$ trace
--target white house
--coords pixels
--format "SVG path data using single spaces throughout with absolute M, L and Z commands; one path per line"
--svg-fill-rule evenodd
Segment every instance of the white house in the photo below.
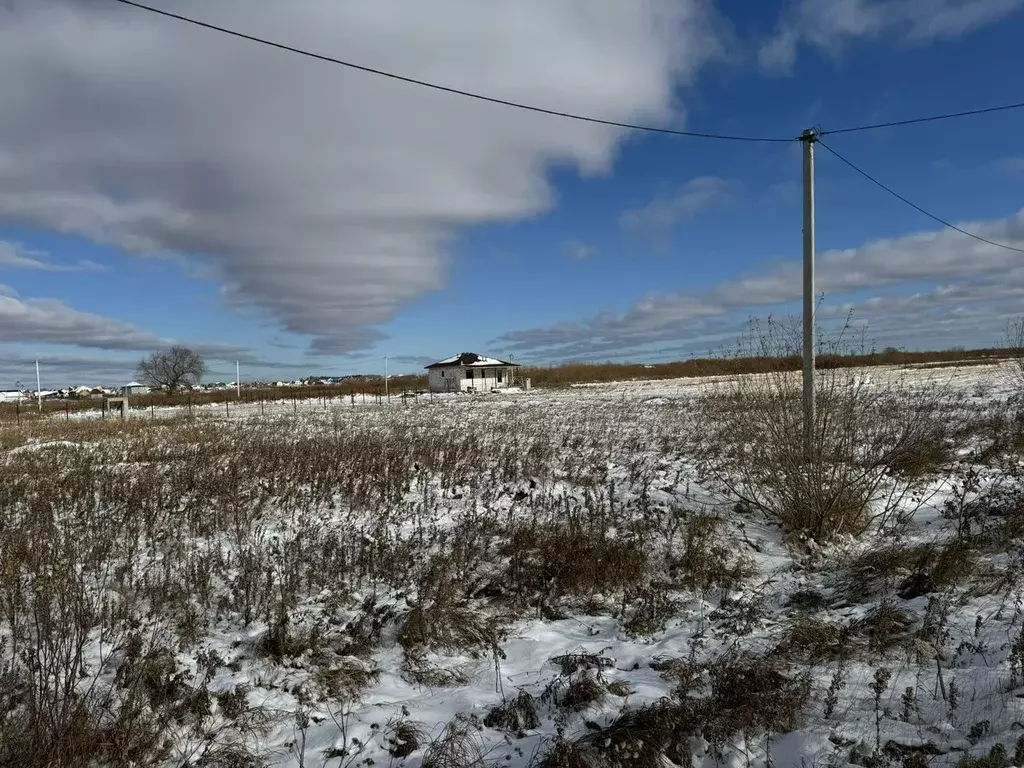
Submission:
M 151 391 L 149 387 L 136 381 L 132 381 L 121 388 L 121 392 L 122 396 L 127 396 L 147 394 Z
M 429 390 L 436 393 L 455 392 L 485 392 L 509 387 L 512 383 L 514 371 L 519 365 L 471 353 L 462 353 L 456 356 L 426 366 L 429 376 Z
M 4 390 L 0 392 L 0 403 L 16 403 L 24 401 L 27 399 L 22 391 L 18 390 Z

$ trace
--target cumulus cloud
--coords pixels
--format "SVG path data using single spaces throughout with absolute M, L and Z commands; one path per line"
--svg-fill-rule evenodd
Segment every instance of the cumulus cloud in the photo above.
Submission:
M 737 183 L 714 176 L 705 176 L 692 179 L 671 194 L 654 196 L 643 208 L 626 211 L 620 217 L 620 224 L 627 229 L 643 231 L 663 231 L 671 228 L 684 220 L 692 218 L 708 210 L 730 202 L 733 199 Z
M 534 215 L 553 203 L 546 170 L 555 164 L 594 174 L 608 170 L 625 132 L 487 105 L 304 59 L 116 4 L 62 0 L 10 0 L 0 6 L 0 71 L 19 73 L 0 82 L 0 220 L 72 233 L 145 255 L 179 253 L 204 262 L 224 283 L 224 300 L 266 310 L 289 332 L 312 335 L 316 353 L 351 353 L 381 339 L 378 327 L 419 296 L 444 286 L 448 264 L 446 246 L 464 227 Z M 668 122 L 678 117 L 673 88 L 689 83 L 702 64 L 723 52 L 706 0 L 529 0 L 499 4 L 462 0 L 415 3 L 385 0 L 368 3 L 308 2 L 160 0 L 165 8 L 291 45 L 495 96 L 624 121 Z
M 24 269 L 54 272 L 80 272 L 103 271 L 106 267 L 93 261 L 83 260 L 69 264 L 55 263 L 47 259 L 47 254 L 37 251 L 28 250 L 17 244 L 4 241 L 0 241 L 0 269 Z
M 832 54 L 838 53 L 846 43 L 859 38 L 872 38 L 891 33 L 911 42 L 922 43 L 945 38 L 954 38 L 1000 20 L 1024 7 L 1024 0 L 828 0 L 794 0 L 781 18 L 772 37 L 763 44 L 759 51 L 759 62 L 768 70 L 787 71 L 794 65 L 800 44 L 806 43 Z
M 841 317 L 854 306 L 861 320 L 879 332 L 933 339 L 928 343 L 946 346 L 952 343 L 993 344 L 1007 317 L 1019 312 L 1024 294 L 1024 269 L 1018 253 L 973 240 L 950 230 L 919 232 L 895 239 L 876 239 L 857 248 L 832 250 L 819 254 L 817 262 L 818 289 L 828 296 L 823 317 Z M 608 356 L 649 346 L 727 336 L 740 330 L 746 316 L 790 305 L 799 299 L 802 285 L 799 261 L 793 260 L 720 284 L 706 293 L 650 293 L 624 313 L 604 312 L 582 321 L 507 333 L 496 341 L 503 348 L 526 352 L 539 359 L 591 358 Z M 1024 210 L 1012 216 L 988 222 L 964 222 L 958 226 L 994 241 L 1024 249 Z M 878 294 L 854 303 L 841 299 L 867 292 Z
M 21 298 L 12 290 L 5 291 L 0 285 L 0 326 L 3 342 L 25 342 L 68 345 L 114 351 L 122 350 L 149 351 L 177 342 L 147 332 L 130 323 L 74 309 L 63 302 L 55 299 L 37 299 Z M 226 360 L 256 360 L 250 350 L 230 344 L 184 342 L 203 355 Z

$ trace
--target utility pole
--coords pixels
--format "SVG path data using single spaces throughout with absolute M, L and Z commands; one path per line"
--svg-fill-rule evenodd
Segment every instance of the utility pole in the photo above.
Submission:
M 240 361 L 236 360 L 236 398 L 240 401 L 240 371 L 239 362 Z
M 384 357 L 384 372 L 385 394 L 386 398 L 389 403 L 390 400 L 389 390 L 388 371 L 388 357 L 386 354 Z
M 37 403 L 39 412 L 43 411 L 42 410 L 42 401 L 39 363 L 36 359 L 35 364 L 37 384 Z
M 802 311 L 803 333 L 803 394 L 804 446 L 805 456 L 809 461 L 813 455 L 814 435 L 816 416 L 815 387 L 815 262 L 814 147 L 818 135 L 812 128 L 801 133 L 800 140 L 803 145 L 803 304 Z

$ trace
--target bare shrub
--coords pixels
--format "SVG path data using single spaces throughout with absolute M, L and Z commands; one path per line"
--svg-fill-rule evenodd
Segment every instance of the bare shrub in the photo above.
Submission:
M 382 733 L 387 752 L 395 759 L 404 759 L 422 747 L 426 740 L 426 734 L 421 724 L 408 719 L 409 711 L 403 706 L 401 716 L 393 717 L 389 719 Z
M 857 629 L 867 637 L 869 651 L 884 652 L 908 639 L 910 630 L 914 622 L 913 616 L 907 612 L 899 609 L 890 601 L 884 600 L 867 614 L 857 625 Z
M 712 744 L 723 745 L 732 734 L 755 732 L 789 732 L 796 728 L 802 716 L 811 693 L 810 673 L 791 678 L 772 661 L 764 658 L 740 655 L 726 658 L 709 666 L 711 693 L 707 706 L 711 709 L 703 733 Z
M 518 736 L 528 730 L 532 730 L 540 727 L 540 720 L 537 713 L 537 706 L 534 697 L 525 691 L 521 691 L 514 699 L 510 699 L 491 709 L 484 719 L 484 724 L 488 727 L 499 729 Z
M 575 741 L 557 740 L 539 763 L 539 768 L 663 768 L 664 764 L 690 765 L 690 740 L 700 732 L 700 726 L 690 706 L 671 702 L 661 703 L 626 712 L 608 727 L 596 733 L 587 734 Z
M 974 573 L 977 566 L 978 552 L 969 542 L 954 540 L 944 543 L 929 543 L 909 546 L 898 544 L 866 551 L 849 565 L 848 593 L 855 599 L 865 599 L 885 589 L 894 589 L 901 598 L 908 599 L 931 593 L 944 591 L 965 581 Z
M 356 699 L 379 678 L 379 670 L 363 660 L 353 656 L 342 657 L 335 659 L 323 658 L 318 660 L 312 676 L 312 681 L 329 697 L 336 700 L 351 701 Z
M 1009 756 L 1004 745 L 1000 743 L 992 746 L 987 754 L 977 757 L 966 755 L 957 762 L 957 768 L 1009 768 L 1020 763 L 1012 761 Z
M 466 685 L 469 681 L 469 675 L 464 665 L 459 665 L 444 667 L 432 663 L 423 655 L 414 652 L 405 654 L 402 666 L 403 677 L 415 684 L 430 688 L 456 687 Z
M 1024 317 L 1019 317 L 1008 322 L 1004 332 L 1003 346 L 1009 352 L 1012 368 L 1012 373 L 1019 392 L 1024 392 Z
M 573 741 L 558 740 L 539 764 L 548 768 L 651 768 L 665 765 L 665 760 L 677 765 L 689 765 L 699 736 L 705 739 L 713 749 L 720 750 L 737 734 L 751 735 L 767 732 L 788 732 L 798 727 L 810 695 L 809 677 L 790 678 L 768 659 L 734 656 L 718 660 L 706 666 L 710 689 L 704 697 L 684 695 L 649 706 L 627 711 L 608 727 Z
M 718 516 L 706 515 L 694 515 L 687 524 L 683 551 L 680 557 L 670 559 L 669 573 L 677 577 L 682 587 L 697 591 L 704 591 L 714 588 L 732 590 L 757 573 L 756 565 L 750 557 L 742 554 L 737 555 L 734 543 L 727 540 L 724 534 L 725 521 Z
M 420 581 L 415 604 L 402 621 L 397 634 L 398 643 L 407 651 L 431 649 L 447 651 L 482 649 L 497 650 L 500 635 L 498 619 L 485 615 L 479 608 L 474 608 L 464 596 L 464 585 L 453 575 L 451 563 L 446 555 L 432 559 Z
M 440 736 L 430 743 L 424 755 L 421 765 L 425 768 L 482 768 L 485 764 L 485 752 L 477 723 L 466 718 L 457 717 L 446 725 Z
M 863 534 L 872 524 L 899 525 L 907 514 L 906 500 L 934 450 L 933 445 L 945 443 L 944 419 L 953 399 L 939 388 L 913 388 L 900 384 L 865 386 L 840 369 L 820 370 L 817 377 L 815 422 L 810 428 L 810 453 L 806 449 L 800 376 L 777 369 L 771 361 L 793 354 L 797 349 L 790 331 L 771 319 L 765 329 L 755 325 L 751 341 L 764 363 L 763 373 L 738 376 L 714 388 L 701 398 L 702 415 L 708 431 L 702 446 L 705 457 L 700 469 L 704 479 L 719 483 L 746 506 L 761 512 L 796 536 L 822 542 L 843 534 Z
M 629 614 L 622 626 L 624 631 L 631 637 L 652 636 L 664 631 L 669 620 L 677 613 L 680 603 L 667 590 L 665 586 L 648 585 L 635 590 L 627 590 L 624 601 L 629 607 Z
M 854 638 L 849 625 L 840 625 L 806 615 L 799 615 L 790 622 L 783 639 L 778 646 L 778 652 L 787 657 L 798 658 L 811 663 L 819 663 L 823 661 L 850 658 L 856 649 L 850 646 Z
M 508 559 L 506 578 L 519 601 L 548 607 L 561 596 L 589 598 L 598 593 L 612 594 L 642 583 L 648 571 L 649 556 L 638 537 L 612 536 L 589 520 L 585 514 L 574 514 L 552 523 L 520 523 L 512 526 L 502 552 Z
M 582 710 L 601 702 L 606 697 L 606 689 L 590 671 L 582 671 L 569 676 L 560 687 L 556 697 L 559 705 L 575 710 Z

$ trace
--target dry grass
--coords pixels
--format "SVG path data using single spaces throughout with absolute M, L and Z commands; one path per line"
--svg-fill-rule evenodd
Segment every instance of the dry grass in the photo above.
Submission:
M 485 726 L 502 730 L 518 737 L 522 736 L 526 732 L 540 727 L 540 721 L 537 710 L 536 700 L 527 691 L 520 691 L 517 696 L 490 710 L 484 721 Z
M 705 412 L 685 404 L 641 405 L 628 401 L 542 402 L 510 403 L 486 408 L 462 401 L 439 408 L 354 409 L 304 418 L 98 422 L 43 420 L 20 427 L 0 424 L 0 446 L 68 440 L 81 446 L 32 447 L 0 455 L 0 631 L 7 637 L 0 680 L 0 764 L 39 765 L 128 764 L 186 763 L 167 748 L 189 743 L 211 764 L 261 753 L 260 713 L 251 710 L 244 687 L 213 695 L 212 678 L 247 667 L 288 675 L 289 685 L 333 709 L 357 699 L 376 679 L 375 655 L 401 647 L 405 679 L 432 688 L 464 686 L 492 664 L 499 676 L 504 627 L 519 619 L 599 614 L 636 637 L 657 637 L 676 619 L 681 602 L 745 589 L 756 571 L 723 518 L 686 511 L 684 463 Z M 681 754 L 694 734 L 719 744 L 737 733 L 784 731 L 798 723 L 805 701 L 805 681 L 777 662 L 736 656 L 705 664 L 696 657 L 659 667 L 674 690 L 671 702 L 625 713 L 600 745 L 595 738 L 557 744 L 549 760 L 643 761 L 657 754 Z M 1015 502 L 988 496 L 984 513 L 957 545 L 876 550 L 849 568 L 864 595 L 942 593 L 969 580 L 978 556 L 1007 550 L 1024 517 Z M 604 680 L 605 658 L 585 653 L 561 655 L 555 718 L 572 724 L 593 716 L 594 705 L 626 706 L 632 694 L 627 682 Z M 914 628 L 898 610 L 879 610 L 849 629 L 850 647 L 883 654 L 909 641 Z M 837 628 L 803 614 L 786 627 L 785 651 L 800 661 L 839 658 Z M 435 766 L 483 760 L 473 747 L 475 723 L 460 720 L 426 752 Z M 487 724 L 513 735 L 533 729 L 540 715 L 523 693 L 489 715 Z M 397 721 L 391 725 L 395 761 L 425 749 L 426 738 Z M 213 630 L 258 638 L 209 657 L 205 638 Z M 726 626 L 724 598 L 701 629 L 721 639 L 739 634 Z M 740 462 L 739 434 L 708 457 Z M 779 476 L 753 474 L 763 493 L 777 500 Z M 890 450 L 884 472 L 918 476 L 931 470 L 899 468 Z M 829 510 L 822 531 L 854 530 Z M 881 444 L 901 431 L 876 424 Z M 871 456 L 856 455 L 854 472 L 873 466 Z M 905 419 L 878 403 L 877 419 Z M 793 597 L 812 612 L 824 599 Z M 791 522 L 801 531 L 808 514 L 797 509 Z M 718 415 L 744 405 L 718 402 Z M 720 423 L 701 439 L 715 440 Z
M 502 553 L 509 561 L 504 577 L 507 583 L 514 585 L 517 602 L 551 607 L 560 597 L 590 598 L 599 593 L 614 593 L 640 585 L 648 574 L 649 556 L 641 540 L 633 537 L 610 537 L 604 527 L 586 514 L 569 514 L 558 522 L 517 524 L 512 527 Z
M 855 638 L 850 626 L 837 624 L 810 616 L 803 615 L 793 618 L 786 630 L 784 637 L 777 647 L 777 652 L 786 658 L 797 659 L 810 663 L 819 663 L 830 660 L 851 658 L 857 651 L 852 645 Z
M 421 765 L 425 768 L 482 768 L 485 764 L 485 750 L 479 735 L 479 725 L 468 718 L 456 718 L 447 724 L 439 737 L 430 743 L 424 755 Z
M 572 741 L 558 739 L 539 764 L 547 768 L 652 768 L 664 766 L 666 759 L 675 765 L 689 765 L 693 759 L 691 752 L 697 736 L 707 740 L 713 749 L 720 749 L 734 736 L 789 732 L 799 725 L 810 695 L 810 684 L 807 678 L 790 678 L 774 662 L 761 658 L 733 656 L 706 665 L 708 688 L 704 697 L 693 697 L 687 692 L 674 700 L 666 700 L 654 705 L 626 711 L 610 726 Z
M 725 534 L 725 524 L 722 518 L 709 515 L 695 515 L 690 520 L 686 529 L 683 552 L 677 561 L 670 563 L 670 574 L 675 575 L 683 588 L 702 592 L 715 588 L 727 591 L 734 589 L 757 574 L 756 566 L 749 556 L 737 555 L 734 541 L 730 541 Z
M 961 584 L 971 577 L 977 567 L 979 552 L 968 542 L 953 540 L 942 544 L 893 545 L 864 552 L 849 565 L 848 593 L 853 599 L 864 600 L 885 591 L 892 590 L 905 600 L 927 594 L 941 592 Z

